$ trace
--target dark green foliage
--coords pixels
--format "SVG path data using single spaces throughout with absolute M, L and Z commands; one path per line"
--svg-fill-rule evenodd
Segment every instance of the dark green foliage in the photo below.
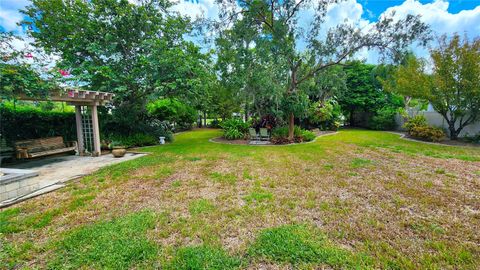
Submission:
M 369 123 L 369 127 L 370 129 L 379 130 L 394 130 L 396 126 L 395 117 L 396 113 L 397 115 L 397 110 L 393 108 L 389 107 L 385 107 L 376 111 L 375 115 L 370 119 Z
M 153 214 L 149 212 L 141 212 L 105 222 L 102 222 L 91 225 L 83 226 L 68 233 L 62 241 L 58 243 L 55 261 L 48 267 L 52 269 L 70 269 L 89 268 L 128 269 L 138 263 L 154 258 L 157 253 L 157 248 L 155 244 L 146 238 L 146 231 L 155 227 L 155 218 Z
M 289 127 L 285 126 L 283 127 L 278 127 L 273 129 L 271 133 L 271 141 L 275 144 L 284 144 L 292 142 L 288 139 L 288 128 Z M 297 126 L 295 126 L 294 129 L 294 142 L 312 141 L 316 138 L 316 136 L 313 132 L 306 130 L 304 130 Z
M 179 249 L 170 263 L 167 269 L 184 270 L 203 270 L 212 269 L 210 270 L 219 269 L 235 269 L 240 267 L 242 263 L 240 258 L 235 257 L 231 256 L 221 249 L 204 246 L 192 246 Z
M 136 147 L 149 146 L 158 144 L 159 139 L 149 134 L 144 134 L 138 133 L 136 134 L 124 136 L 113 136 L 109 139 L 118 143 L 118 145 L 124 146 L 128 148 L 131 147 Z M 171 140 L 171 138 L 167 137 L 167 140 Z
M 65 112 L 40 111 L 28 108 L 19 108 L 15 110 L 0 105 L 0 117 L 1 125 L 0 125 L 2 137 L 6 139 L 8 143 L 11 143 L 18 140 L 40 138 L 55 136 L 61 136 L 66 140 L 76 140 L 75 113 Z
M 328 241 L 323 235 L 318 233 L 314 228 L 301 225 L 285 225 L 279 227 L 267 229 L 260 232 L 255 241 L 249 249 L 248 254 L 252 257 L 276 263 L 288 263 L 295 264 L 306 263 L 325 264 L 332 267 L 351 268 L 365 267 L 368 263 L 368 258 L 356 256 L 350 252 L 335 246 Z
M 224 133 L 223 134 L 226 139 L 231 140 L 240 139 L 244 138 L 247 132 L 250 125 L 251 124 L 243 122 L 240 118 L 232 118 L 222 122 L 221 125 L 222 128 Z
M 147 105 L 148 113 L 153 117 L 161 121 L 167 121 L 179 126 L 178 127 L 179 130 L 190 129 L 192 125 L 196 120 L 197 116 L 197 111 L 193 108 L 181 102 L 176 99 L 161 99 Z
M 302 136 L 303 141 L 307 142 L 312 141 L 316 138 L 316 134 L 313 132 L 306 130 L 302 130 L 301 136 Z
M 383 91 L 381 85 L 376 77 L 376 66 L 371 64 L 365 64 L 358 61 L 354 61 L 344 68 L 347 75 L 347 88 L 341 91 L 338 95 L 338 101 L 345 115 L 349 120 L 350 126 L 355 126 L 370 127 L 366 124 L 370 122 L 371 118 L 377 116 L 372 127 L 380 127 L 377 124 L 386 120 L 384 117 L 386 112 L 378 112 L 385 108 L 392 108 L 392 110 L 403 106 L 403 102 L 402 98 L 389 92 Z
M 16 95 L 23 93 L 29 96 L 46 96 L 49 90 L 53 88 L 54 84 L 41 78 L 39 73 L 34 70 L 30 65 L 26 64 L 16 64 L 18 65 L 4 63 L 0 63 L 0 98 L 11 98 Z

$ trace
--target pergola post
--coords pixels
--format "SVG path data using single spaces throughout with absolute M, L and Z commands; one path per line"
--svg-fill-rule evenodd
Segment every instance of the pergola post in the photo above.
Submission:
M 91 107 L 92 130 L 93 134 L 93 151 L 92 155 L 95 156 L 99 156 L 101 153 L 101 145 L 100 140 L 99 125 L 98 116 L 97 103 L 94 103 Z
M 77 137 L 77 141 L 78 153 L 80 155 L 84 155 L 85 151 L 83 134 L 82 119 L 81 109 L 81 105 L 75 105 L 76 126 Z

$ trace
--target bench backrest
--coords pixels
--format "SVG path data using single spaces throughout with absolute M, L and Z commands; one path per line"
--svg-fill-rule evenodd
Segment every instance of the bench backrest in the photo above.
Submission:
M 62 137 L 58 135 L 58 137 L 43 138 L 39 139 L 35 139 L 19 141 L 15 142 L 15 147 L 18 148 L 26 148 L 28 152 L 32 153 L 37 152 L 41 152 L 55 149 L 64 148 L 65 144 Z

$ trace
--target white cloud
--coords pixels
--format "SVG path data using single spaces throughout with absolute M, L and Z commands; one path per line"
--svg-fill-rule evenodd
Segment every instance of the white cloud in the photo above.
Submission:
M 397 16 L 404 16 L 408 14 L 418 15 L 422 16 L 421 20 L 430 25 L 433 31 L 439 34 L 443 34 L 445 33 L 449 35 L 456 32 L 461 33 L 466 32 L 471 36 L 480 34 L 480 3 L 475 9 L 469 10 L 463 10 L 455 14 L 448 12 L 449 3 L 444 0 L 436 0 L 435 2 L 427 4 L 422 4 L 416 0 L 407 0 L 401 5 L 388 8 L 383 14 L 387 14 L 395 10 Z
M 0 25 L 7 31 L 21 31 L 22 29 L 21 27 L 16 24 L 21 21 L 24 17 L 17 11 L 19 10 L 5 9 L 0 6 Z
M 450 35 L 457 33 L 461 34 L 465 33 L 471 38 L 480 34 L 480 4 L 475 8 L 471 10 L 463 10 L 458 13 L 452 13 L 448 12 L 449 3 L 445 0 L 437 0 L 432 3 L 424 4 L 421 3 L 417 0 L 407 0 L 400 5 L 391 7 L 380 15 L 383 16 L 390 14 L 395 10 L 395 14 L 394 18 L 402 18 L 409 14 L 416 15 L 421 15 L 421 21 L 429 25 L 433 33 L 437 35 L 441 35 L 445 34 Z M 374 63 L 378 62 L 378 53 L 374 51 L 367 52 L 365 51 L 361 54 L 369 63 Z M 411 48 L 418 57 L 429 58 L 429 53 L 427 48 L 415 46 L 411 46 Z M 436 44 L 432 42 L 431 46 L 435 46 Z
M 187 1 L 181 0 L 171 1 L 177 3 L 170 10 L 178 12 L 182 15 L 190 17 L 191 19 L 195 19 L 201 17 L 209 18 L 213 19 L 217 18 L 218 14 L 218 8 L 214 1 L 215 0 L 193 0 Z

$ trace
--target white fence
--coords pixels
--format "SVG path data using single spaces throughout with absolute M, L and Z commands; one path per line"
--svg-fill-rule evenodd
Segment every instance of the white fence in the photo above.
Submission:
M 449 134 L 448 128 L 448 124 L 445 120 L 439 113 L 430 111 L 421 111 L 416 114 L 424 115 L 430 125 L 441 128 L 445 130 L 446 134 Z M 476 122 L 463 128 L 458 137 L 472 136 L 480 133 L 480 119 Z M 404 118 L 397 114 L 395 119 L 397 124 L 398 130 L 403 130 Z M 458 127 L 458 120 L 455 127 Z

